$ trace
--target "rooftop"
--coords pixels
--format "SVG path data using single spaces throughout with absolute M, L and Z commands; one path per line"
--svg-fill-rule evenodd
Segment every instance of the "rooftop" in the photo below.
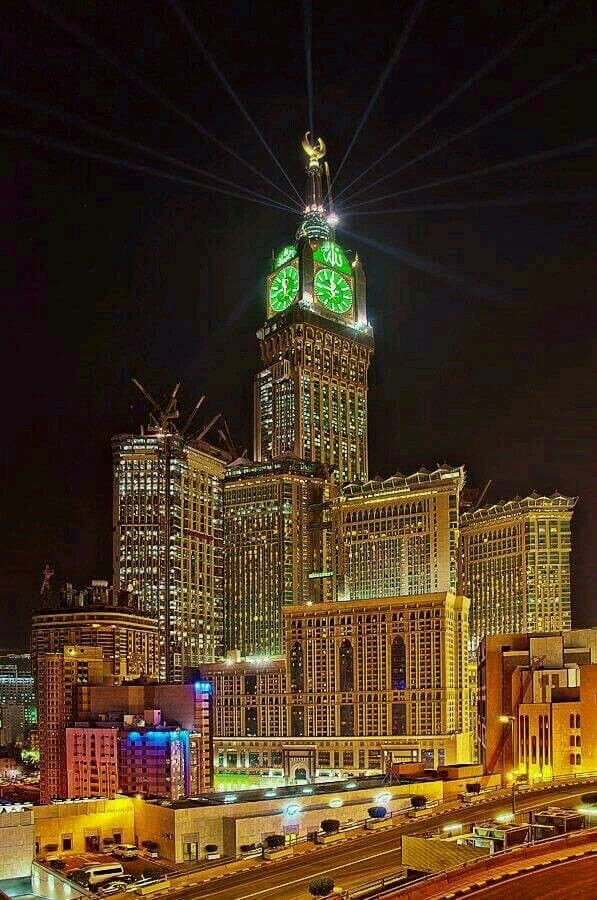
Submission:
M 175 809 L 186 809 L 204 806 L 213 806 L 252 802 L 269 801 L 273 799 L 296 799 L 317 795 L 324 796 L 341 792 L 351 793 L 360 790 L 389 788 L 387 777 L 379 775 L 332 782 L 243 790 L 236 794 L 229 791 L 225 792 L 214 792 L 209 794 L 170 801 L 149 801 Z M 400 783 L 405 784 L 413 783 L 414 779 L 402 778 Z
M 508 501 L 503 501 L 481 507 L 472 511 L 464 512 L 461 517 L 461 524 L 465 525 L 484 520 L 503 517 L 518 513 L 530 512 L 542 509 L 563 511 L 573 509 L 579 497 L 567 497 L 555 491 L 551 496 L 540 495 L 536 491 L 526 497 L 522 498 L 518 496 Z
M 465 470 L 463 466 L 454 467 L 443 464 L 430 471 L 423 467 L 410 475 L 406 476 L 398 472 L 386 479 L 374 478 L 363 484 L 357 483 L 347 485 L 342 492 L 343 498 L 347 499 L 360 496 L 377 494 L 387 492 L 398 492 L 407 493 L 431 484 L 457 480 L 461 489 L 465 482 Z

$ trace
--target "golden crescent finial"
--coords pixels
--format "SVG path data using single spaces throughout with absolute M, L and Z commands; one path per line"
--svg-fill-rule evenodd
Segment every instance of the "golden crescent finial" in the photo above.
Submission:
M 324 141 L 320 136 L 315 143 L 311 143 L 311 135 L 310 131 L 307 131 L 302 141 L 302 146 L 309 160 L 309 166 L 318 166 L 319 160 L 325 156 L 326 152 L 326 147 Z

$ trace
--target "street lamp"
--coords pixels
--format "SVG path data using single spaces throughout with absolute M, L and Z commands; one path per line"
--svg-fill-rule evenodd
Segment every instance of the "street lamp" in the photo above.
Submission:
M 504 725 L 509 724 L 511 733 L 512 759 L 512 764 L 515 765 L 514 738 L 514 727 L 516 719 L 514 716 L 505 715 L 501 715 L 498 720 Z M 512 813 L 515 818 L 516 812 L 516 789 L 517 779 L 516 774 L 513 770 L 508 776 L 512 783 Z

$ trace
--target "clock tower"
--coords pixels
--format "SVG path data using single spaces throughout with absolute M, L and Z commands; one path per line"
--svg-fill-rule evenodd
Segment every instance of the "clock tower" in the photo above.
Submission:
M 266 283 L 267 320 L 257 334 L 264 368 L 256 375 L 254 395 L 254 452 L 257 462 L 292 457 L 333 467 L 338 482 L 362 482 L 368 479 L 367 419 L 367 381 L 370 358 L 373 351 L 373 334 L 366 315 L 366 279 L 358 254 L 343 249 L 336 240 L 327 163 L 323 164 L 325 145 L 321 137 L 313 144 L 308 132 L 302 143 L 307 157 L 307 187 L 304 215 L 293 242 L 275 253 Z M 328 191 L 324 197 L 324 179 Z

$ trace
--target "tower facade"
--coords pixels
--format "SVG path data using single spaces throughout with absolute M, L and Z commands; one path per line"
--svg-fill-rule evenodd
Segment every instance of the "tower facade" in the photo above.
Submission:
M 119 435 L 113 438 L 113 553 L 115 590 L 131 590 L 138 595 L 140 610 L 157 619 L 160 639 L 160 680 L 182 682 L 184 669 L 215 658 L 221 651 L 222 629 L 222 480 L 226 466 L 215 448 L 194 446 L 173 430 L 157 429 L 151 433 Z
M 307 155 L 307 195 L 303 220 L 293 243 L 282 248 L 275 256 L 266 286 L 267 321 L 257 334 L 264 368 L 256 375 L 254 391 L 254 455 L 258 462 L 290 455 L 308 462 L 322 463 L 335 469 L 335 477 L 341 483 L 367 480 L 368 466 L 367 429 L 367 389 L 368 369 L 373 347 L 373 335 L 366 316 L 366 279 L 358 254 L 349 254 L 336 242 L 333 215 L 324 197 L 323 183 L 325 146 L 320 138 L 315 146 L 305 139 L 303 146 Z
M 283 608 L 289 604 L 309 601 L 312 580 L 308 576 L 313 572 L 315 556 L 312 534 L 313 506 L 322 504 L 326 482 L 322 467 L 295 459 L 288 458 L 264 463 L 248 463 L 229 467 L 224 484 L 224 526 L 225 600 L 224 643 L 226 650 L 239 650 L 243 656 L 281 654 L 283 646 Z
M 40 755 L 40 798 L 42 803 L 48 803 L 53 797 L 64 798 L 68 797 L 68 784 L 66 758 L 66 729 L 73 726 L 77 716 L 77 689 L 79 685 L 108 683 L 114 679 L 111 661 L 104 659 L 101 648 L 68 646 L 58 653 L 45 653 L 37 660 L 37 690 Z
M 465 481 L 464 467 L 442 466 L 432 472 L 422 469 L 409 476 L 397 474 L 387 479 L 371 481 L 364 485 L 348 485 L 330 501 L 334 562 L 332 566 L 336 598 L 342 600 L 357 600 L 378 597 L 404 596 L 442 591 L 457 592 L 459 497 Z
M 53 609 L 46 608 L 33 613 L 31 629 L 31 657 L 33 674 L 37 674 L 37 661 L 46 653 L 61 653 L 66 645 L 100 648 L 106 659 L 112 662 L 115 679 L 126 679 L 140 677 L 157 678 L 159 674 L 159 640 L 156 620 L 125 602 L 123 593 L 114 603 L 106 582 L 94 582 L 88 590 L 74 593 L 80 602 L 74 606 L 65 604 Z M 101 592 L 95 592 L 98 584 L 105 586 Z M 62 597 L 69 597 L 65 590 Z
M 557 494 L 545 498 L 536 494 L 464 513 L 461 518 L 461 591 L 471 599 L 470 633 L 471 651 L 475 650 L 484 635 L 566 630 L 571 628 L 570 568 L 571 536 L 570 524 L 576 499 Z

